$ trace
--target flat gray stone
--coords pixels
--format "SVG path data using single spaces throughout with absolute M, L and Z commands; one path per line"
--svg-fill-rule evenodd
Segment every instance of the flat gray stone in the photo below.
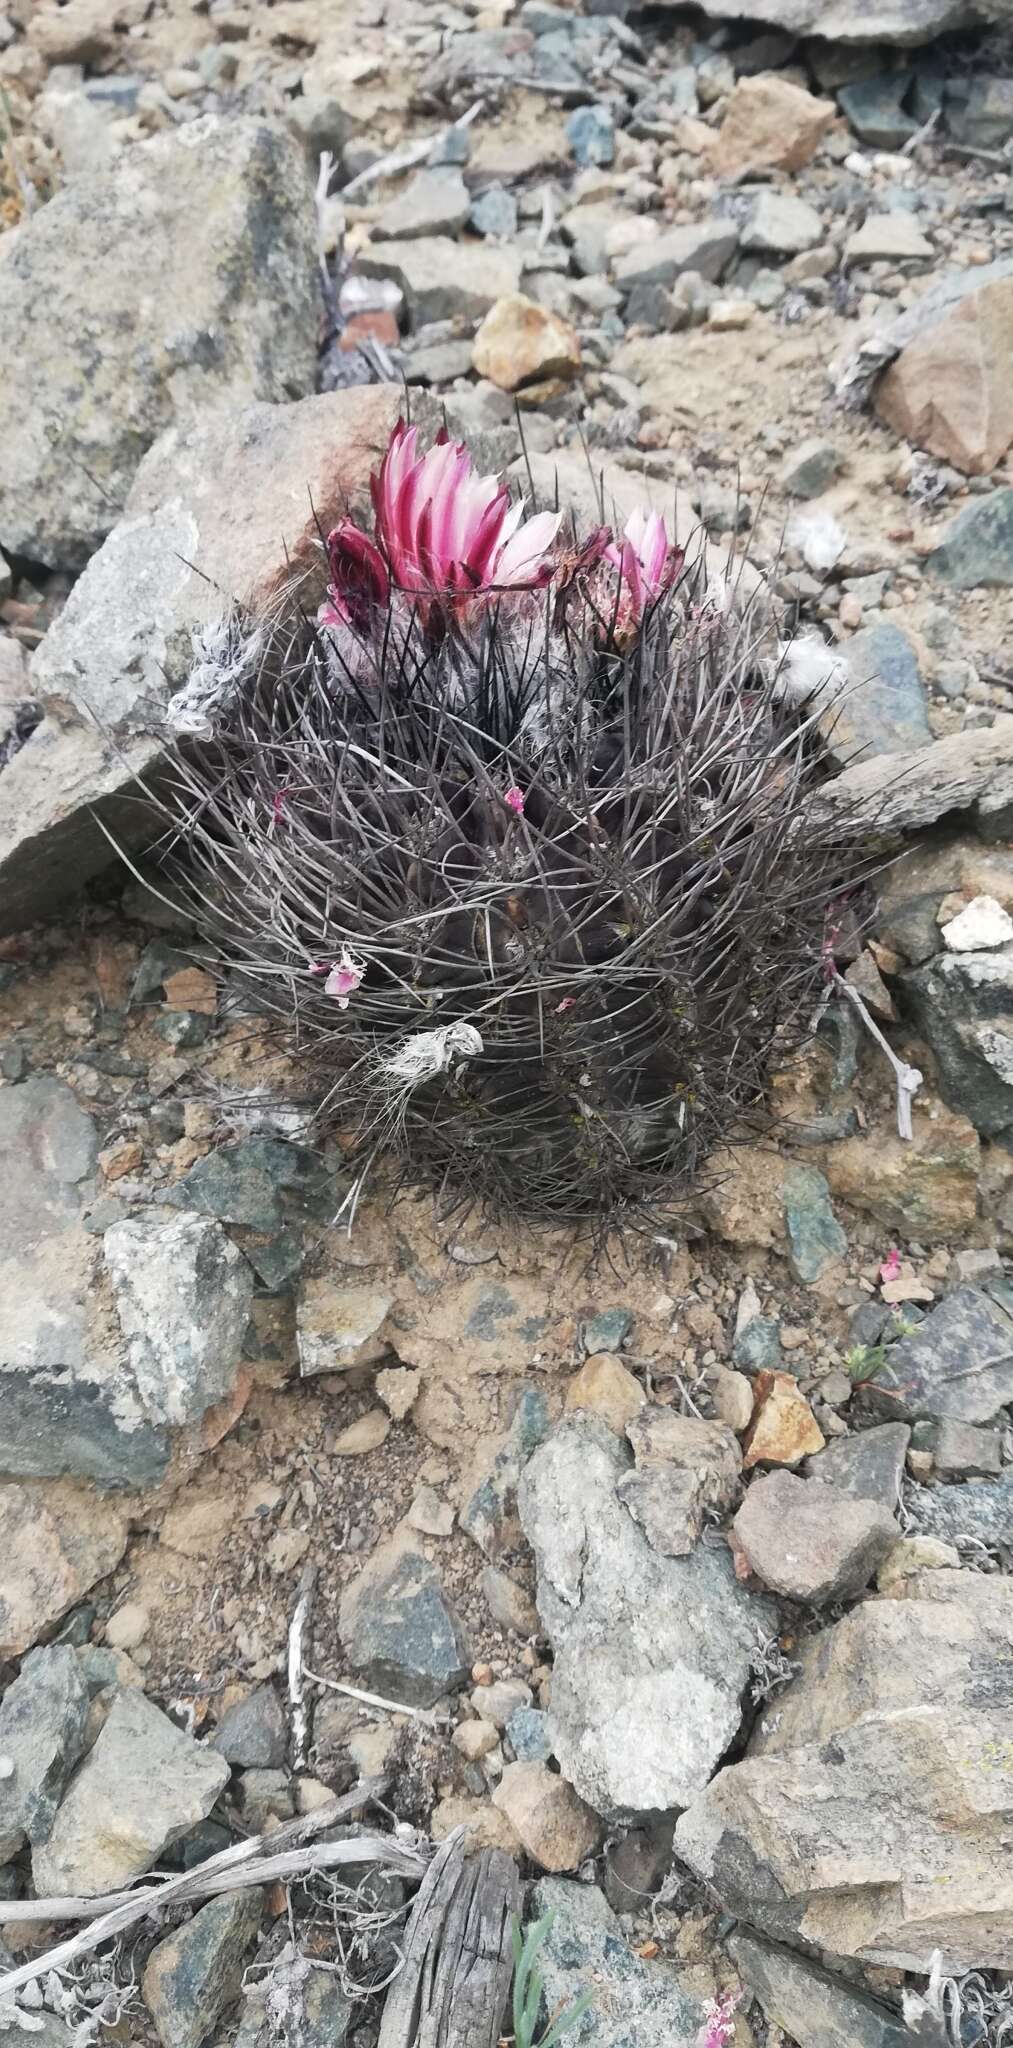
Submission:
M 800 1673 L 760 1717 L 744 1758 L 721 1770 L 675 1826 L 675 1852 L 717 1895 L 725 1909 L 772 1939 L 810 1945 L 823 1953 L 927 1974 L 937 1953 L 945 1975 L 984 1967 L 1007 1972 L 1013 1964 L 1013 1865 L 1008 1820 L 1013 1794 L 1008 1737 L 1013 1638 L 1013 1582 L 1007 1577 L 951 1568 L 921 1571 L 903 1582 L 904 1596 L 863 1601 L 843 1620 L 799 1645 Z M 974 1486 L 941 1490 L 970 1496 Z
M 806 438 L 789 451 L 781 467 L 780 480 L 783 486 L 792 496 L 802 499 L 810 499 L 821 495 L 832 483 L 840 468 L 840 458 L 834 443 L 817 436 Z
M 149 1868 L 161 1853 L 207 1816 L 230 1776 L 227 1762 L 186 1735 L 138 1690 L 119 1690 L 94 1745 L 75 1775 L 59 1807 L 48 1841 L 34 1848 L 33 1881 L 39 1896 L 79 1894 L 90 1897 L 121 1887 Z
M 466 1682 L 474 1659 L 460 1622 L 444 1592 L 438 1571 L 426 1558 L 411 1533 L 403 1529 L 376 1550 L 356 1579 L 345 1588 L 339 1608 L 339 1633 L 348 1668 L 361 1676 L 364 1686 L 407 1704 L 428 1707 Z
M 999 1477 L 1002 1465 L 1002 1444 L 999 1430 L 983 1428 L 946 1417 L 935 1426 L 931 1442 L 935 1473 L 942 1478 Z
M 285 1763 L 288 1737 L 286 1718 L 276 1691 L 270 1684 L 255 1689 L 248 1697 L 230 1708 L 219 1723 L 212 1745 L 234 1767 L 276 1770 Z
M 1013 1400 L 1013 1313 L 991 1293 L 963 1286 L 944 1299 L 909 1336 L 887 1347 L 885 1365 L 865 1389 L 870 1402 L 908 1420 L 946 1418 L 959 1422 L 989 1423 Z M 1012 1298 L 1002 1289 L 1007 1302 Z
M 795 37 L 814 35 L 832 43 L 913 46 L 928 43 L 950 30 L 972 26 L 986 13 L 964 0 L 828 0 L 764 0 L 707 0 L 702 11 L 712 19 L 742 21 L 754 26 L 759 22 Z
M 0 1776 L 0 1864 L 16 1854 L 27 1840 L 33 1844 L 47 1840 L 66 1782 L 83 1748 L 90 1695 L 74 1650 L 63 1645 L 34 1650 L 24 1659 L 19 1673 L 0 1701 L 0 1759 L 4 1759 L 5 1775 Z
M 384 206 L 373 226 L 373 237 L 380 240 L 392 240 L 451 235 L 467 223 L 471 204 L 470 195 L 459 170 L 452 167 L 425 168 L 415 173 L 404 190 Z
M 814 207 L 794 195 L 765 188 L 758 197 L 742 229 L 740 246 L 744 252 L 788 256 L 813 248 L 823 237 L 824 231 L 822 219 Z
M 0 487 L 0 542 L 9 551 L 53 567 L 81 568 L 117 521 L 143 453 L 166 427 L 226 398 L 282 402 L 313 391 L 318 291 L 311 179 L 303 153 L 285 129 L 261 120 L 205 117 L 137 144 L 107 168 L 74 178 L 4 242 L 0 256 L 0 358 L 9 366 L 0 395 L 0 442 L 5 450 Z
M 731 1936 L 728 1949 L 739 1975 L 760 2004 L 769 2022 L 812 2048 L 912 2048 L 912 2038 L 900 2015 L 854 1986 L 835 1977 L 810 1960 L 742 1931 Z
M 825 1449 L 804 1460 L 803 1470 L 810 1479 L 829 1485 L 852 1498 L 876 1501 L 892 1513 L 896 1512 L 911 1430 L 905 1423 L 884 1424 L 829 1442 Z
M 550 2014 L 564 2008 L 585 1984 L 594 1988 L 591 2005 L 565 2037 L 584 2048 L 698 2048 L 707 2015 L 698 1992 L 691 1990 L 674 1964 L 662 1960 L 644 1961 L 633 1953 L 607 1900 L 597 1887 L 559 1878 L 544 1878 L 534 1887 L 529 1908 L 530 1920 L 550 1913 L 553 1919 L 538 1957 L 544 1974 L 546 2008 Z
M 694 271 L 710 282 L 718 282 L 734 255 L 739 241 L 739 228 L 731 220 L 717 219 L 670 228 L 651 240 L 639 243 L 614 264 L 615 284 L 626 293 L 638 285 L 658 284 L 670 287 L 683 272 Z
M 466 257 L 450 236 L 422 236 L 416 239 L 381 242 L 361 250 L 356 265 L 363 276 L 390 278 L 404 294 L 414 326 L 449 318 L 481 319 L 498 299 L 519 292 L 521 279 L 521 258 L 519 250 L 491 242 L 469 246 Z
M 103 1249 L 132 1374 L 148 1416 L 156 1423 L 180 1426 L 195 1421 L 231 1391 L 239 1364 L 253 1296 L 253 1272 L 218 1222 L 190 1211 L 166 1220 L 143 1216 L 114 1223 L 104 1234 Z
M 751 1594 L 737 1582 L 728 1552 L 701 1544 L 686 1557 L 660 1556 L 625 1508 L 616 1490 L 633 1462 L 626 1446 L 601 1422 L 583 1416 L 563 1423 L 529 1461 L 517 1490 L 522 1524 L 537 1559 L 539 1610 L 555 1651 L 550 1717 L 554 1750 L 564 1774 L 587 1803 L 609 1820 L 685 1805 L 700 1791 L 739 1729 L 742 1698 L 760 1635 L 776 1628 L 776 1610 L 769 1599 Z
M 973 1484 L 918 1487 L 910 1490 L 908 1505 L 912 1533 L 929 1535 L 954 1546 L 972 1563 L 980 1559 L 982 1545 L 999 1556 L 1007 1571 L 1013 1571 L 1013 1471 L 1008 1471 L 997 1481 L 977 1481 Z

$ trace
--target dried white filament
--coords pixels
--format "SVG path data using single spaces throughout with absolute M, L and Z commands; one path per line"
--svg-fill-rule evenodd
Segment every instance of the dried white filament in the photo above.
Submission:
M 465 1022 L 456 1022 L 446 1026 L 409 1035 L 389 1058 L 380 1062 L 380 1069 L 384 1076 L 409 1091 L 447 1071 L 456 1057 L 463 1059 L 472 1058 L 483 1051 L 483 1040 L 477 1028 Z

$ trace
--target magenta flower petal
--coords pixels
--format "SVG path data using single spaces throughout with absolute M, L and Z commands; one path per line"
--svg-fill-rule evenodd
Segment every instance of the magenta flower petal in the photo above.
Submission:
M 331 580 L 328 590 L 328 606 L 337 617 L 324 623 L 348 622 L 361 631 L 367 625 L 371 612 L 386 602 L 389 594 L 389 575 L 382 555 L 376 545 L 349 520 L 343 520 L 326 537 Z
M 525 800 L 523 791 L 517 786 L 513 785 L 504 792 L 504 800 L 510 809 L 518 816 L 523 816 Z
M 535 589 L 550 580 L 554 565 L 551 553 L 561 521 L 559 515 L 544 513 L 524 521 L 522 504 L 513 504 L 505 486 L 494 476 L 479 477 L 465 445 L 442 432 L 426 455 L 417 455 L 417 429 L 397 424 L 372 487 L 377 540 L 395 586 L 413 595 L 467 597 L 487 589 Z

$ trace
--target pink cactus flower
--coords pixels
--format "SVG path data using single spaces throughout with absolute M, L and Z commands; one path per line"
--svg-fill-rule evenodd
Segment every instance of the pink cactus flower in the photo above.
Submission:
M 620 573 L 634 618 L 639 618 L 648 604 L 657 599 L 677 576 L 684 560 L 684 550 L 670 544 L 663 516 L 638 507 L 628 518 L 622 538 L 605 549 L 605 557 Z
M 480 591 L 537 589 L 549 583 L 553 572 L 552 550 L 562 516 L 543 512 L 525 520 L 523 502 L 512 503 L 507 489 L 496 477 L 479 477 L 464 444 L 452 442 L 444 429 L 426 455 L 417 454 L 418 429 L 399 421 L 392 433 L 378 476 L 371 480 L 377 535 L 395 585 L 409 594 L 467 596 Z
M 901 1261 L 899 1251 L 896 1247 L 892 1247 L 878 1269 L 881 1283 L 887 1283 L 897 1279 L 900 1273 Z
M 347 1010 L 350 998 L 360 987 L 366 971 L 366 964 L 354 957 L 346 946 L 342 948 L 338 961 L 331 966 L 324 984 L 324 992 L 335 999 L 340 1010 Z
M 348 625 L 361 632 L 368 624 L 371 612 L 385 604 L 389 596 L 390 580 L 385 561 L 377 546 L 348 519 L 341 521 L 327 536 L 327 550 L 330 575 L 327 597 L 317 616 L 321 624 Z
M 701 2040 L 700 2048 L 723 2048 L 734 2039 L 735 2029 L 734 2013 L 741 1999 L 741 1994 L 725 1990 L 718 1998 L 708 2001 L 705 2009 L 707 2025 Z
M 504 800 L 508 807 L 519 817 L 524 815 L 525 800 L 523 791 L 514 784 L 504 792 Z

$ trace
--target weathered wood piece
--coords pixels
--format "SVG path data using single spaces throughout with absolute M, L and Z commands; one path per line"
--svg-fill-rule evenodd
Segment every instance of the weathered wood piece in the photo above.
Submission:
M 496 2048 L 512 1975 L 511 1920 L 520 1907 L 520 1883 L 514 1859 L 502 1850 L 485 1850 L 469 1858 L 465 1853 L 466 1831 L 457 1829 L 437 1851 L 418 1892 L 407 1929 L 404 1966 L 387 1996 L 377 2048 Z
M 962 731 L 903 755 L 877 756 L 852 765 L 819 791 L 811 806 L 817 818 L 838 820 L 849 835 L 865 832 L 890 833 L 921 828 L 954 811 L 971 809 L 984 797 L 993 805 L 1004 791 L 1013 802 L 1013 715 L 999 714 L 991 727 Z

